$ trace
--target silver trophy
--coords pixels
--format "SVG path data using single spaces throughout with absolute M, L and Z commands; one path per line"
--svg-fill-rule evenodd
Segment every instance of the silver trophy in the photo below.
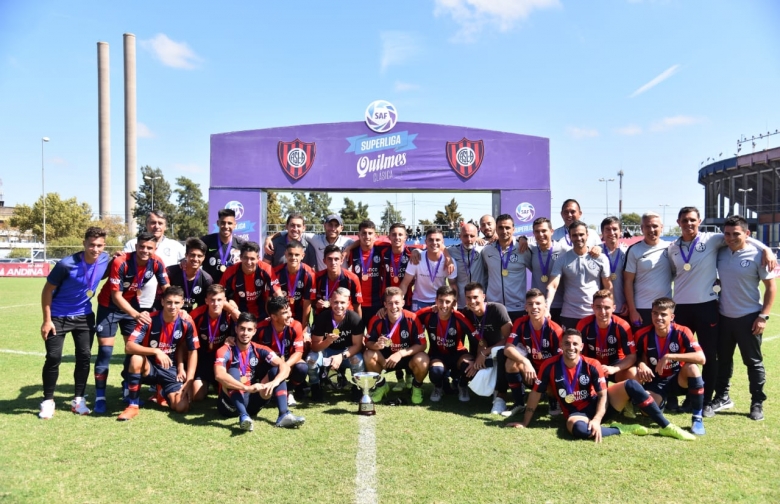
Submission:
M 363 394 L 359 402 L 358 414 L 369 416 L 376 414 L 375 405 L 369 394 L 370 389 L 375 385 L 381 374 L 374 372 L 358 372 L 351 376 L 352 382 L 362 390 Z

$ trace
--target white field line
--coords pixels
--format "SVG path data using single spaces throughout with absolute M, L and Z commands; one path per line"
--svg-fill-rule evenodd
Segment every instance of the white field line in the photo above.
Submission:
M 44 357 L 47 355 L 43 352 L 36 352 L 22 351 L 10 349 L 4 349 L 0 348 L 0 355 L 2 353 L 15 355 L 26 356 Z M 119 362 L 124 360 L 124 356 L 118 356 L 112 355 L 111 360 Z M 65 359 L 75 359 L 75 355 L 63 355 L 62 358 Z
M 39 303 L 33 303 L 29 304 L 14 305 L 8 306 L 0 306 L 0 309 L 8 309 L 13 308 L 26 307 L 39 305 Z
M 360 415 L 358 420 L 359 424 L 358 447 L 356 457 L 356 475 L 355 500 L 356 504 L 372 504 L 378 502 L 378 498 L 376 488 L 377 479 L 376 474 L 376 450 L 375 417 Z

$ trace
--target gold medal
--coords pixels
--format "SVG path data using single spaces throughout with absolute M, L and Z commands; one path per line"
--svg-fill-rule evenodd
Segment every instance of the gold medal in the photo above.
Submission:
M 339 334 L 340 336 L 340 330 L 338 328 L 334 328 L 331 333 L 338 336 Z
M 685 271 L 689 271 L 693 268 L 692 267 L 689 263 L 685 263 L 683 267 L 683 268 Z
M 90 289 L 89 288 L 86 292 L 87 297 L 90 298 L 94 296 L 94 291 Z
M 250 381 L 248 376 L 244 375 L 242 375 L 240 381 L 243 385 L 246 385 Z
M 361 280 L 364 281 L 368 281 L 369 277 L 367 274 L 364 274 L 361 276 Z
M 509 275 L 509 270 L 507 269 L 502 269 L 501 275 L 505 277 Z
M 541 281 L 544 283 L 546 283 L 549 279 L 550 278 L 546 275 L 542 275 L 541 277 Z
M 570 404 L 574 402 L 575 402 L 575 395 L 573 394 L 567 394 L 565 397 L 565 402 Z
M 721 291 L 721 286 L 716 284 L 717 285 L 713 285 L 712 290 L 716 293 L 722 292 Z
M 225 265 L 220 265 L 219 268 L 220 272 L 225 272 L 227 268 L 226 267 Z
M 289 303 L 288 303 L 291 308 L 293 306 L 295 302 L 295 298 L 294 297 L 290 297 L 289 299 Z
M 330 307 L 329 301 L 323 301 L 323 307 L 326 309 Z
M 393 283 L 395 284 L 399 284 L 400 281 L 398 277 L 393 277 Z
M 617 279 L 617 274 L 615 273 L 611 273 L 610 278 L 613 281 Z

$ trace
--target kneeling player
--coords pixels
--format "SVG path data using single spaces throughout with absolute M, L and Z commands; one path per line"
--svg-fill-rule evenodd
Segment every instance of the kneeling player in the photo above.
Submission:
M 234 333 L 233 321 L 231 315 L 224 309 L 227 302 L 225 294 L 225 287 L 219 284 L 211 284 L 206 291 L 205 304 L 193 310 L 190 314 L 199 336 L 200 344 L 198 351 L 198 362 L 193 384 L 192 402 L 203 400 L 207 395 L 211 384 L 217 384 L 214 375 L 214 364 L 217 350 L 222 347 L 228 337 L 232 337 Z
M 687 327 L 673 323 L 675 303 L 671 298 L 661 297 L 652 302 L 652 325 L 639 329 L 636 334 L 637 378 L 658 404 L 663 407 L 675 381 L 681 389 L 688 389 L 688 397 L 693 407 L 692 424 L 691 431 L 698 436 L 706 434 L 702 419 L 703 403 L 703 380 L 698 366 L 705 364 L 705 355 Z
M 443 387 L 449 371 L 453 379 L 457 379 L 459 400 L 464 403 L 470 400 L 467 384 L 476 372 L 473 368 L 469 377 L 466 371 L 475 359 L 465 347 L 466 337 L 471 339 L 474 329 L 466 317 L 455 309 L 457 298 L 457 291 L 448 285 L 437 288 L 435 303 L 436 312 L 432 307 L 423 308 L 416 313 L 418 319 L 427 332 L 429 340 L 429 358 L 430 362 L 429 379 L 435 388 L 430 397 L 431 401 L 436 402 L 440 401 L 443 395 Z
M 414 376 L 411 400 L 413 404 L 421 404 L 423 400 L 422 383 L 428 372 L 429 358 L 425 352 L 426 342 L 422 326 L 414 313 L 403 309 L 404 299 L 401 290 L 396 287 L 388 287 L 384 294 L 384 308 L 386 313 L 383 317 L 375 316 L 369 321 L 368 336 L 364 358 L 365 364 L 368 371 L 381 373 L 385 370 L 410 369 Z M 374 402 L 380 402 L 389 391 L 389 386 L 382 375 L 377 382 L 376 389 L 371 397 Z
M 118 417 L 119 422 L 129 420 L 137 416 L 139 409 L 139 392 L 141 382 L 151 385 L 159 385 L 172 410 L 181 413 L 187 412 L 189 408 L 190 389 L 197 364 L 197 349 L 199 345 L 196 330 L 189 315 L 181 310 L 184 299 L 183 290 L 177 286 L 170 286 L 163 294 L 162 302 L 163 310 L 150 315 L 151 320 L 150 324 L 139 324 L 126 341 L 125 351 L 130 357 L 127 370 L 128 396 L 128 406 Z M 177 361 L 177 347 L 182 338 L 187 346 L 187 363 Z
M 252 339 L 257 329 L 257 319 L 250 313 L 244 312 L 239 315 L 236 324 L 236 345 L 224 345 L 218 350 L 214 366 L 214 377 L 220 385 L 218 404 L 218 411 L 225 416 L 234 417 L 238 413 L 240 429 L 253 431 L 253 422 L 250 415 L 256 415 L 259 411 L 271 398 L 275 396 L 279 413 L 276 423 L 276 427 L 294 428 L 303 424 L 306 419 L 293 415 L 288 409 L 286 379 L 291 371 L 289 365 L 267 346 L 255 343 Z

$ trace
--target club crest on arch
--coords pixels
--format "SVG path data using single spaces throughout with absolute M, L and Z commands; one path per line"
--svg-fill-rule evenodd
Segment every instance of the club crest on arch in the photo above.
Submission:
M 484 156 L 484 144 L 482 140 L 473 141 L 465 138 L 457 142 L 446 142 L 446 155 L 450 166 L 461 177 L 468 179 L 476 173 L 482 163 Z
M 281 166 L 285 173 L 293 179 L 298 180 L 308 173 L 314 162 L 316 151 L 316 146 L 314 142 L 310 143 L 304 142 L 297 138 L 294 141 L 288 142 L 279 141 L 278 146 L 278 158 Z

